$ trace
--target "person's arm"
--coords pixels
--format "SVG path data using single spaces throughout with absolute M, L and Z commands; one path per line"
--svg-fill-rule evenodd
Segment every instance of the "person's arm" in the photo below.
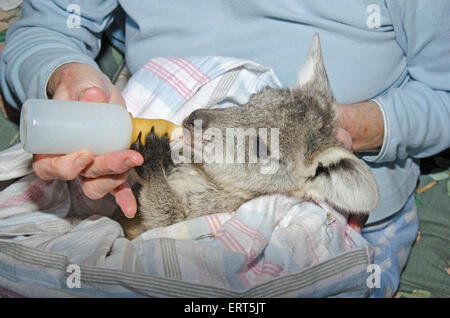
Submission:
M 78 8 L 74 3 L 70 8 L 67 1 L 59 0 L 45 1 L 35 0 L 23 1 L 22 8 L 22 18 L 11 26 L 7 31 L 6 44 L 2 52 L 0 62 L 1 86 L 5 99 L 12 105 L 19 108 L 24 101 L 29 98 L 47 98 L 46 92 L 47 82 L 54 71 L 63 64 L 71 62 L 78 62 L 88 64 L 97 69 L 98 67 L 94 60 L 99 51 L 102 33 L 112 21 L 112 13 L 117 7 L 117 0 L 101 0 L 78 1 Z M 79 8 L 79 28 L 76 18 Z
M 399 46 L 404 50 L 410 78 L 402 87 L 391 89 L 385 94 L 377 97 L 370 101 L 351 105 L 339 105 L 340 111 L 340 123 L 352 136 L 354 150 L 360 150 L 374 148 L 382 146 L 378 155 L 364 157 L 366 161 L 387 162 L 408 157 L 423 158 L 437 153 L 450 146 L 450 18 L 448 14 L 450 10 L 450 2 L 445 0 L 441 1 L 424 2 L 417 0 L 410 0 L 402 1 L 396 0 L 387 2 Z
M 126 106 L 123 98 L 107 77 L 98 68 L 93 59 L 99 51 L 102 33 L 111 21 L 113 11 L 117 6 L 117 0 L 92 0 L 79 2 L 79 12 L 70 13 L 66 11 L 67 2 L 59 0 L 45 1 L 24 1 L 22 9 L 22 18 L 8 30 L 6 45 L 2 53 L 0 64 L 2 88 L 7 101 L 19 108 L 23 101 L 28 98 L 50 98 L 64 100 L 77 100 L 89 102 L 108 102 Z M 125 150 L 99 156 L 95 156 L 89 151 L 84 150 L 65 155 L 50 155 L 34 154 L 33 167 L 35 174 L 42 179 L 58 179 L 71 180 L 79 177 L 84 194 L 92 199 L 98 199 L 109 193 L 115 197 L 116 201 L 126 216 L 133 217 L 138 209 L 135 197 L 126 181 L 129 169 L 142 164 L 144 158 L 138 153 L 131 150 Z M 67 22 L 73 13 L 80 13 L 79 28 L 72 28 L 77 19 Z

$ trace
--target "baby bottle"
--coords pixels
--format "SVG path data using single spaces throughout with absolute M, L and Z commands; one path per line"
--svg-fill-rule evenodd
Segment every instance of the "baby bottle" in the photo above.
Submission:
M 141 141 L 145 144 L 145 137 L 153 127 L 156 134 L 160 136 L 167 133 L 171 140 L 182 137 L 182 128 L 168 121 L 161 119 L 153 119 L 133 118 L 129 112 L 122 106 L 113 104 L 37 99 L 28 99 L 22 107 L 20 121 L 20 140 L 25 151 L 35 154 L 65 154 L 81 150 L 89 150 L 98 155 L 129 148 L 137 139 L 141 132 Z

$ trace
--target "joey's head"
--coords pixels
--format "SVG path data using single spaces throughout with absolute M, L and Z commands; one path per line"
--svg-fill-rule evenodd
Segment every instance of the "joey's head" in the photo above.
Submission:
M 213 181 L 231 192 L 245 193 L 251 196 L 274 193 L 281 193 L 328 203 L 338 208 L 351 212 L 368 212 L 376 207 L 378 200 L 378 195 L 376 183 L 366 167 L 352 153 L 345 149 L 336 136 L 337 124 L 337 115 L 336 102 L 331 91 L 321 52 L 319 37 L 315 34 L 311 43 L 306 59 L 300 68 L 296 87 L 289 89 L 280 89 L 266 88 L 250 97 L 249 101 L 244 105 L 221 109 L 200 109 L 195 111 L 183 121 L 183 126 L 190 131 L 190 143 L 204 171 Z

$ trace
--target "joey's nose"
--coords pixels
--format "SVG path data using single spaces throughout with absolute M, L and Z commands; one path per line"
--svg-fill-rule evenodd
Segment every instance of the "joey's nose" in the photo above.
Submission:
M 204 130 L 208 128 L 208 125 L 210 121 L 210 115 L 207 110 L 199 109 L 193 112 L 184 120 L 183 125 L 184 128 L 192 129 L 196 128 L 200 128 Z

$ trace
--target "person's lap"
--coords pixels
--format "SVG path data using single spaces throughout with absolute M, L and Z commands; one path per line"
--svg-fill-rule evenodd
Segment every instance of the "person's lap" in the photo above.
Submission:
M 363 227 L 362 232 L 363 237 L 373 246 L 375 250 L 374 263 L 380 267 L 380 283 L 379 287 L 375 287 L 371 297 L 393 297 L 399 285 L 400 280 L 400 276 L 404 268 L 413 243 L 416 238 L 419 224 L 414 194 L 412 194 L 403 208 L 392 216 L 374 224 Z

